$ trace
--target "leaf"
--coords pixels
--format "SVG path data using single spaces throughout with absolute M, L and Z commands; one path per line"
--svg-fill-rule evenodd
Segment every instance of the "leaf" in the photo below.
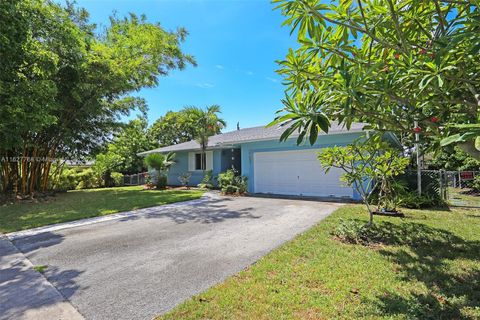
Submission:
M 461 135 L 460 134 L 457 134 L 450 136 L 441 140 L 440 144 L 442 147 L 445 146 L 450 145 L 450 144 L 462 141 L 461 139 Z

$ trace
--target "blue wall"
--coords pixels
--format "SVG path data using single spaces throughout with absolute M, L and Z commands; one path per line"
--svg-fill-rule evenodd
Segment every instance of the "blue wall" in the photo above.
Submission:
M 177 186 L 181 185 L 181 184 L 178 178 L 182 173 L 188 172 L 188 156 L 189 152 L 176 152 L 176 162 L 170 169 L 167 177 L 169 185 Z M 220 173 L 221 163 L 221 150 L 213 150 L 213 175 L 215 176 Z M 203 171 L 192 171 L 192 177 L 191 175 L 189 186 L 195 186 L 200 183 L 204 176 Z
M 309 143 L 298 146 L 296 144 L 296 139 L 290 139 L 284 142 L 279 142 L 278 140 L 262 141 L 241 144 L 241 155 L 242 161 L 241 165 L 242 169 L 242 175 L 247 176 L 248 178 L 248 188 L 249 192 L 252 192 L 254 188 L 253 159 L 253 155 L 255 152 L 270 151 L 282 151 L 300 149 L 315 149 L 334 146 L 344 146 L 350 143 L 354 140 L 362 136 L 365 133 L 359 132 L 352 133 L 334 134 L 324 135 L 320 135 L 316 142 L 312 147 Z M 360 196 L 354 189 L 353 194 L 353 199 L 360 200 Z

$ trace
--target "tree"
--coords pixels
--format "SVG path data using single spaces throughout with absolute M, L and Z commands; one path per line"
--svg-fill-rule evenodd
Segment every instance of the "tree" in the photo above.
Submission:
M 95 173 L 103 180 L 103 186 L 108 187 L 114 187 L 114 181 L 112 177 L 112 173 L 118 169 L 121 164 L 122 158 L 118 155 L 112 152 L 108 152 L 106 153 L 98 154 L 95 160 L 95 162 L 92 168 Z
M 184 109 L 191 117 L 195 122 L 197 126 L 195 133 L 195 138 L 200 145 L 202 152 L 201 163 L 202 161 L 202 168 L 206 169 L 206 151 L 208 144 L 209 137 L 219 132 L 226 126 L 226 122 L 218 117 L 218 113 L 221 113 L 219 105 L 213 105 L 206 108 L 205 110 L 197 107 L 188 107 Z
M 437 170 L 444 169 L 442 170 L 455 171 L 459 170 L 461 171 L 465 170 L 470 171 L 480 171 L 480 160 L 477 160 L 471 156 L 460 149 L 459 147 L 447 146 L 441 150 L 438 154 L 431 154 L 426 156 L 431 160 L 427 161 L 429 169 Z
M 399 156 L 399 151 L 391 147 L 377 136 L 363 141 L 357 141 L 347 146 L 343 147 L 336 146 L 322 149 L 318 156 L 318 158 L 327 173 L 332 167 L 338 168 L 344 171 L 341 180 L 349 186 L 354 187 L 361 196 L 363 201 L 366 206 L 369 213 L 369 225 L 373 224 L 373 211 L 371 207 L 371 196 L 374 191 L 379 191 L 379 204 L 385 206 L 395 205 L 392 185 L 394 176 L 404 173 L 410 159 Z M 384 209 L 396 209 L 393 207 L 391 208 L 387 207 Z
M 409 145 L 412 141 L 414 121 L 420 122 L 417 130 L 422 130 L 422 142 L 436 150 L 441 144 L 457 143 L 466 151 L 478 158 L 480 154 L 480 111 L 480 26 L 478 22 L 480 14 L 478 1 L 419 1 L 415 0 L 339 1 L 329 4 L 319 0 L 273 0 L 286 17 L 285 23 L 298 33 L 299 49 L 290 49 L 285 60 L 279 62 L 281 68 L 278 72 L 284 77 L 287 86 L 284 106 L 274 123 L 291 124 L 290 129 L 286 131 L 285 137 L 297 129 L 301 134 L 299 142 L 309 137 L 311 143 L 315 142 L 319 130 L 328 131 L 329 120 L 335 120 L 348 126 L 357 121 L 369 123 L 369 127 L 377 131 L 394 131 Z
M 169 111 L 163 116 L 158 119 L 154 122 L 149 130 L 149 136 L 161 146 L 166 146 L 186 142 L 194 139 L 197 125 L 193 119 L 188 114 L 184 109 L 177 112 Z
M 166 76 L 170 70 L 185 68 L 187 64 L 195 64 L 194 59 L 179 49 L 187 34 L 183 28 L 173 32 L 166 31 L 157 23 L 149 23 L 145 17 L 132 14 L 124 18 L 111 17 L 109 26 L 100 32 L 94 32 L 95 26 L 88 21 L 88 13 L 69 4 L 64 7 L 52 1 L 32 0 L 8 0 L 0 2 L 0 150 L 2 189 L 6 192 L 30 194 L 47 188 L 52 162 L 41 160 L 48 158 L 80 159 L 97 150 L 118 127 L 120 116 L 127 115 L 134 109 L 145 111 L 146 107 L 144 100 L 129 95 L 143 88 L 157 86 L 159 76 Z
M 160 146 L 166 146 L 186 142 L 195 139 L 199 127 L 197 117 L 198 112 L 187 107 L 177 112 L 169 111 L 163 116 L 154 122 L 149 131 L 149 135 L 154 140 L 158 142 Z M 218 118 L 217 113 L 212 117 L 217 117 L 217 121 L 213 120 L 211 122 L 223 122 L 223 125 L 214 127 L 213 134 L 219 134 L 224 126 L 224 120 Z
M 107 149 L 106 153 L 112 153 L 119 156 L 119 164 L 117 168 L 117 171 L 127 174 L 131 174 L 141 172 L 144 167 L 144 159 L 136 154 L 158 147 L 149 134 L 148 121 L 146 117 L 140 117 L 130 121 L 125 125 L 121 126 L 114 136 L 111 142 L 107 144 Z

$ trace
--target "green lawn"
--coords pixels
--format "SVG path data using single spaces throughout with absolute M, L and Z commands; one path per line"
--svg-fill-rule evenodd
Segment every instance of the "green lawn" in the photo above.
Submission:
M 476 207 L 480 208 L 480 195 L 470 194 L 468 193 L 469 189 L 453 188 L 449 188 L 448 193 L 449 191 L 449 201 L 452 205 L 461 206 L 469 206 Z
M 480 214 L 477 210 L 455 209 L 451 211 L 405 210 L 406 218 L 376 217 L 376 223 L 386 234 L 384 243 L 367 246 L 342 243 L 332 237 L 331 232 L 339 223 L 340 218 L 367 221 L 367 214 L 361 205 L 350 205 L 341 208 L 323 222 L 274 251 L 246 270 L 182 304 L 159 319 L 382 319 L 480 319 Z
M 167 190 L 163 191 L 151 190 L 143 190 L 142 186 L 129 187 L 109 188 L 70 191 L 66 193 L 60 193 L 56 195 L 52 201 L 35 203 L 19 203 L 11 205 L 0 206 L 0 232 L 6 233 L 21 230 L 58 223 L 99 216 L 125 211 L 200 198 L 204 192 L 199 190 Z

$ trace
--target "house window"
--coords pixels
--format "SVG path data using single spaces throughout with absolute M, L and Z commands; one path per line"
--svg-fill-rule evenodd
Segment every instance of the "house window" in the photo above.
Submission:
M 206 170 L 206 154 L 204 153 L 196 153 L 195 156 L 195 170 Z

